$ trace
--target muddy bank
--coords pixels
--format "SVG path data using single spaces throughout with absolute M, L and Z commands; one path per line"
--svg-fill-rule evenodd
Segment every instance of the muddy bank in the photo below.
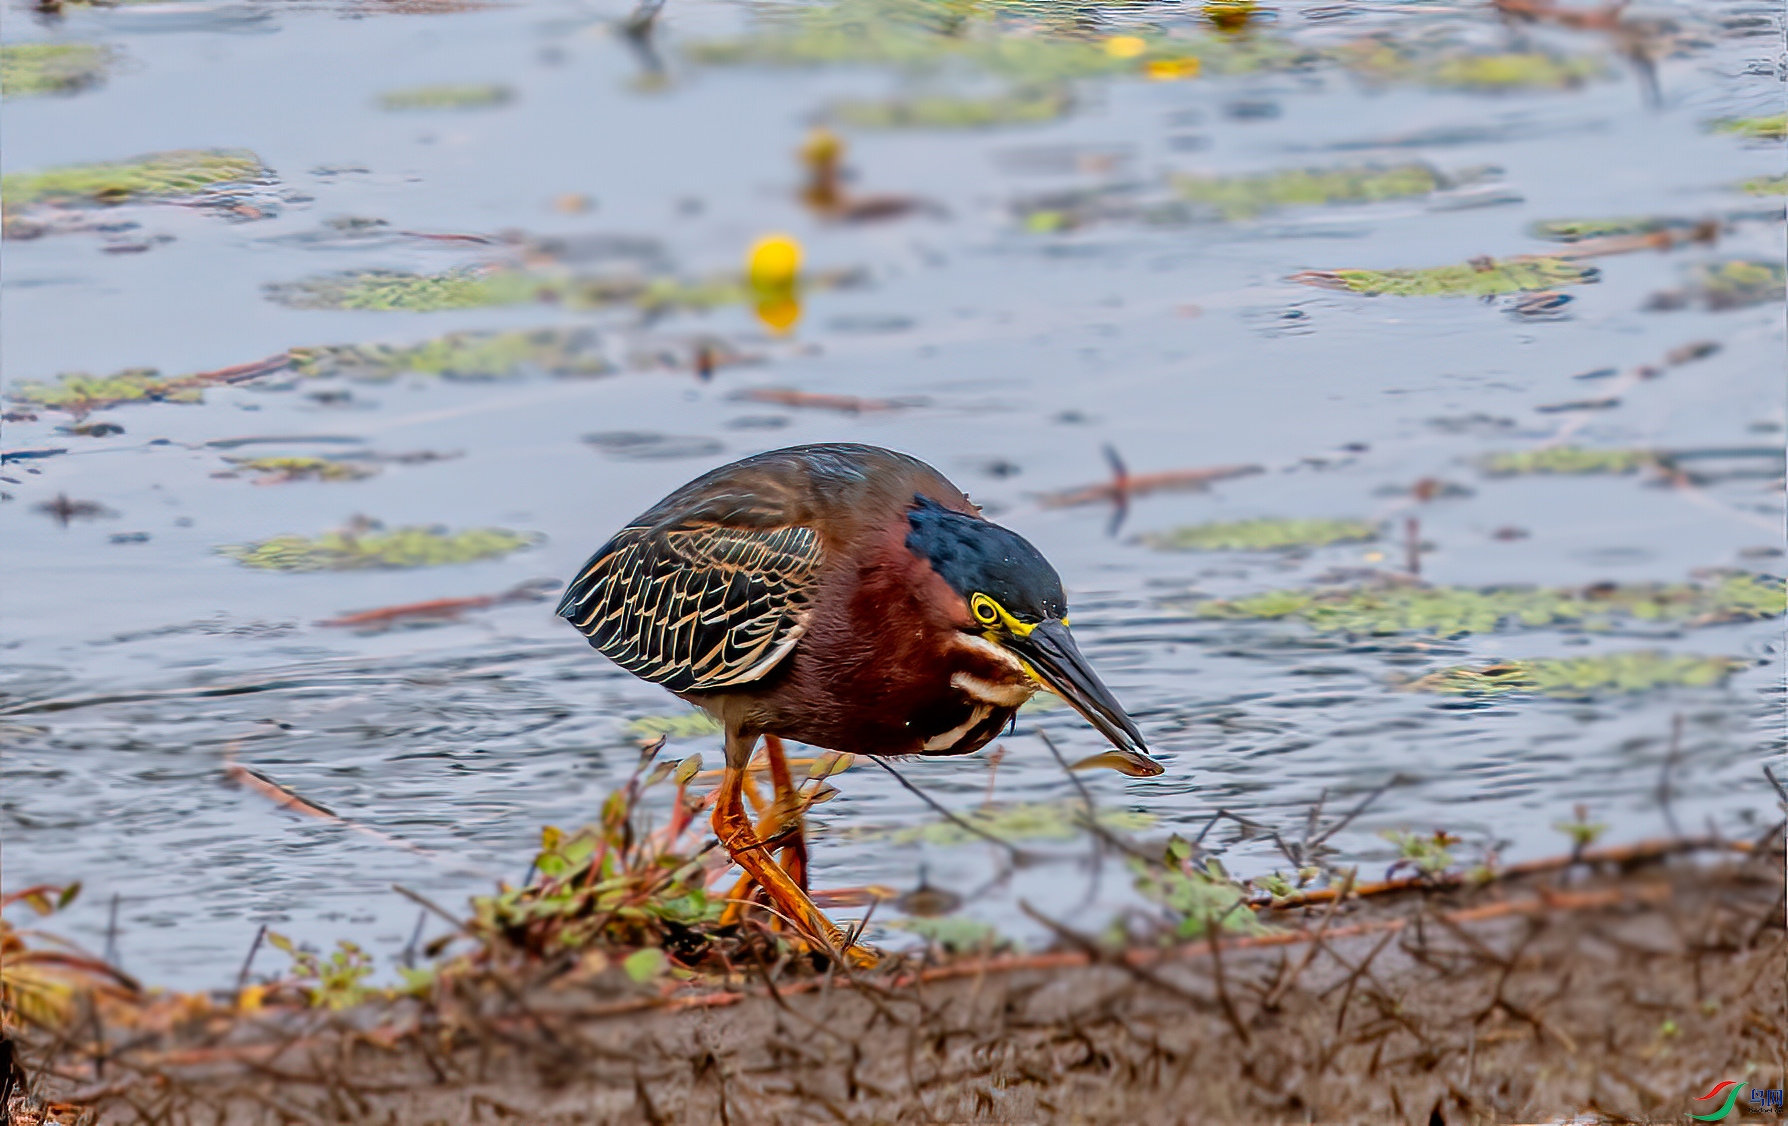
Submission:
M 1676 1121 L 1715 1080 L 1740 1076 L 1758 1088 L 1780 1087 L 1788 1066 L 1782 849 L 1779 830 L 1758 845 L 1625 851 L 1631 862 L 1577 865 L 1457 890 L 1422 889 L 1262 912 L 1271 932 L 1205 944 L 1113 951 L 1061 924 L 1052 952 L 904 962 L 862 977 L 783 963 L 740 968 L 729 987 L 629 984 L 625 976 L 561 960 L 532 980 L 496 974 L 450 982 L 419 999 L 339 1010 L 268 1007 L 256 1015 L 231 1015 L 194 999 L 131 1032 L 100 1025 L 27 1033 L 20 1047 L 41 1096 L 91 1107 L 101 1122 L 684 1123 L 734 1122 L 1377 1122 Z

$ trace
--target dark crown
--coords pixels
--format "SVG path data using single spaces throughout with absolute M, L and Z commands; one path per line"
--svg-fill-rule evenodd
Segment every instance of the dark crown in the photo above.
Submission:
M 915 505 L 907 514 L 911 530 L 904 543 L 916 556 L 928 560 L 935 571 L 963 597 L 984 592 L 1017 618 L 1033 621 L 1066 617 L 1067 607 L 1059 575 L 1037 549 L 1017 533 L 980 518 L 948 509 L 925 496 L 915 496 Z

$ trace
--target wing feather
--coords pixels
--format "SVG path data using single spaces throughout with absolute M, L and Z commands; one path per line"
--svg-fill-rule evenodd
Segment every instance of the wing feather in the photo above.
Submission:
M 559 612 L 588 637 L 592 645 L 630 672 L 675 691 L 700 691 L 747 683 L 764 675 L 785 656 L 806 629 L 812 583 L 822 560 L 821 540 L 812 528 L 802 525 L 744 527 L 703 521 L 668 527 L 639 524 L 623 530 L 588 562 L 567 591 Z

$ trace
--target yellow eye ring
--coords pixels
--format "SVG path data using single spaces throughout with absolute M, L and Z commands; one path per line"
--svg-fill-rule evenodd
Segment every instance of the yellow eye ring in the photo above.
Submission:
M 987 596 L 983 594 L 976 594 L 971 601 L 971 610 L 977 620 L 985 625 L 993 625 L 997 623 L 1001 616 L 998 606 Z

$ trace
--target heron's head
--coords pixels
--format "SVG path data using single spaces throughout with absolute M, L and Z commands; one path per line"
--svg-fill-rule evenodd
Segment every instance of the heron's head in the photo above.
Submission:
M 930 565 L 963 601 L 970 624 L 963 627 L 1015 656 L 1037 684 L 1063 698 L 1108 739 L 1119 753 L 1121 771 L 1135 776 L 1159 776 L 1165 768 L 1149 755 L 1139 730 L 1082 655 L 1069 632 L 1068 610 L 1059 574 L 1033 545 L 1016 533 L 975 516 L 957 512 L 924 497 L 917 497 L 908 513 L 907 548 Z

